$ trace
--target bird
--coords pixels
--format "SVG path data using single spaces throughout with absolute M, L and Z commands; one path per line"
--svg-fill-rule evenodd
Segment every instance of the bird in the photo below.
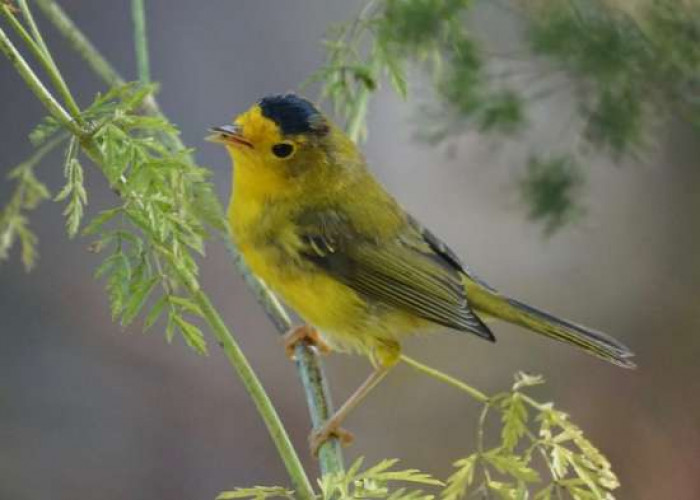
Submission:
M 358 146 L 311 101 L 294 93 L 266 95 L 228 124 L 211 128 L 207 140 L 224 145 L 233 164 L 232 191 L 227 218 L 232 236 L 250 270 L 307 323 L 292 330 L 285 336 L 289 353 L 303 339 L 333 350 L 366 354 L 375 368 L 371 375 L 322 427 L 312 432 L 310 440 L 313 451 L 333 435 L 349 442 L 350 434 L 340 426 L 344 419 L 401 358 L 401 342 L 412 334 L 448 329 L 469 333 L 488 341 L 496 340 L 486 320 L 497 318 L 553 339 L 569 343 L 601 359 L 626 368 L 634 368 L 631 349 L 606 334 L 560 318 L 498 292 L 470 270 L 442 240 L 407 213 L 372 174 Z

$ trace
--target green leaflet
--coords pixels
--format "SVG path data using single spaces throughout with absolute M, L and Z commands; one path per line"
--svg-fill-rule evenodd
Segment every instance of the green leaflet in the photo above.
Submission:
M 186 344 L 198 353 L 205 354 L 208 350 L 201 331 L 188 317 L 200 317 L 201 311 L 181 289 L 198 290 L 198 268 L 194 255 L 204 253 L 204 243 L 210 229 L 220 230 L 225 227 L 222 211 L 208 180 L 208 171 L 192 163 L 189 150 L 172 150 L 162 139 L 176 133 L 176 129 L 164 119 L 138 114 L 143 102 L 155 88 L 127 84 L 100 95 L 84 114 L 86 119 L 95 124 L 93 138 L 105 160 L 102 167 L 111 187 L 119 193 L 121 204 L 100 213 L 89 222 L 82 233 L 97 237 L 91 249 L 96 252 L 111 251 L 110 256 L 97 268 L 96 275 L 105 278 L 113 317 L 126 326 L 132 323 L 142 311 L 148 311 L 143 325 L 144 329 L 152 328 L 167 307 L 166 338 L 170 342 L 178 331 Z M 66 210 L 69 234 L 75 234 L 81 221 L 86 198 L 83 186 L 83 171 L 77 159 L 78 148 L 74 140 L 68 148 L 66 168 L 67 183 L 56 199 L 69 199 Z
M 231 500 L 238 499 L 265 500 L 271 498 L 284 498 L 293 499 L 293 491 L 288 490 L 280 487 L 269 487 L 258 486 L 250 488 L 237 488 L 232 491 L 221 492 L 216 498 L 216 500 Z

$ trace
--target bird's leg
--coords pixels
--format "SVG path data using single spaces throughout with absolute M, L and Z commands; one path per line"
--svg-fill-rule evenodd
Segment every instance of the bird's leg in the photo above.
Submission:
M 295 355 L 295 348 L 298 343 L 302 341 L 306 341 L 310 345 L 314 346 L 320 353 L 325 354 L 331 352 L 330 346 L 323 341 L 317 330 L 308 324 L 304 324 L 293 328 L 283 335 L 283 340 L 286 354 L 289 359 L 294 359 Z
M 347 417 L 383 378 L 387 375 L 392 366 L 385 366 L 379 365 L 365 381 L 323 425 L 322 427 L 313 431 L 309 437 L 309 443 L 312 455 L 317 456 L 320 446 L 331 437 L 338 437 L 343 445 L 352 443 L 353 437 L 351 433 L 339 427 Z
M 320 446 L 331 437 L 337 437 L 344 444 L 350 444 L 353 439 L 352 434 L 340 427 L 346 418 L 383 379 L 400 358 L 400 346 L 397 342 L 386 341 L 376 347 L 372 356 L 375 369 L 372 373 L 362 384 L 328 420 L 324 423 L 322 427 L 313 431 L 309 437 L 309 443 L 312 455 L 317 456 Z

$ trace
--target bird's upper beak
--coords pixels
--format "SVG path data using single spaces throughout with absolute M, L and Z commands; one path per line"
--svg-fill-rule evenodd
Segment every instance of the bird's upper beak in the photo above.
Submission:
M 252 143 L 246 139 L 243 135 L 241 127 L 235 125 L 226 125 L 209 128 L 212 133 L 205 138 L 209 142 L 221 143 L 226 145 L 241 146 L 253 148 Z

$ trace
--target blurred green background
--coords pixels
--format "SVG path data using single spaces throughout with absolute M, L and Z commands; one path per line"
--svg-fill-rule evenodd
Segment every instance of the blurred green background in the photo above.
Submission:
M 477 272 L 497 288 L 550 311 L 614 334 L 638 353 L 639 370 L 630 373 L 506 325 L 496 325 L 497 345 L 455 332 L 409 340 L 406 352 L 490 392 L 507 388 L 517 370 L 544 374 L 549 383 L 536 393 L 569 412 L 610 459 L 622 482 L 618 499 L 699 498 L 700 404 L 697 397 L 700 313 L 700 239 L 696 230 L 700 209 L 697 135 L 678 122 L 656 130 L 660 146 L 615 166 L 601 157 L 589 163 L 584 217 L 547 239 L 538 225 L 528 222 L 517 189 L 518 175 L 532 147 L 560 141 L 569 97 L 566 93 L 539 103 L 526 130 L 514 141 L 504 142 L 467 133 L 447 147 L 432 147 L 413 139 L 423 120 L 418 103 L 431 97 L 417 74 L 415 101 L 405 103 L 383 90 L 371 104 L 365 151 L 375 173 L 409 210 L 443 239 Z M 220 490 L 255 484 L 288 484 L 282 465 L 247 395 L 216 348 L 207 358 L 195 356 L 179 339 L 169 347 L 159 331 L 141 335 L 137 326 L 123 330 L 110 321 L 107 298 L 91 274 L 102 257 L 87 252 L 87 239 L 67 240 L 60 206 L 44 202 L 31 219 L 40 239 L 38 268 L 26 275 L 16 255 L 0 267 L 0 498 L 102 499 L 213 498 Z M 330 23 L 349 19 L 362 2 L 220 0 L 216 1 L 151 0 L 148 7 L 153 78 L 163 84 L 158 98 L 167 115 L 181 127 L 184 143 L 196 147 L 199 163 L 211 166 L 222 201 L 228 198 L 230 178 L 229 160 L 219 148 L 202 142 L 208 126 L 225 122 L 265 94 L 293 90 L 324 61 L 321 39 Z M 366 456 L 369 462 L 392 456 L 444 479 L 454 461 L 473 449 L 477 406 L 461 394 L 400 366 L 346 423 L 357 438 L 347 457 Z M 221 244 L 213 241 L 202 264 L 203 282 L 256 367 L 310 471 L 316 466 L 305 450 L 309 419 L 299 382 L 273 328 L 236 273 Z M 129 2 L 63 0 L 62 4 L 123 75 L 134 75 Z M 6 61 L 0 61 L 0 170 L 5 173 L 29 154 L 28 132 L 44 113 Z M 83 105 L 104 87 L 48 25 L 42 24 L 61 68 Z M 361 357 L 336 354 L 325 359 L 335 401 L 345 398 L 371 369 Z M 87 170 L 91 213 L 115 201 L 103 179 Z M 497 39 L 511 36 L 507 16 L 486 11 L 481 26 Z M 55 194 L 62 184 L 61 158 L 45 162 L 38 172 Z M 11 185 L 1 183 L 0 201 L 7 198 Z

